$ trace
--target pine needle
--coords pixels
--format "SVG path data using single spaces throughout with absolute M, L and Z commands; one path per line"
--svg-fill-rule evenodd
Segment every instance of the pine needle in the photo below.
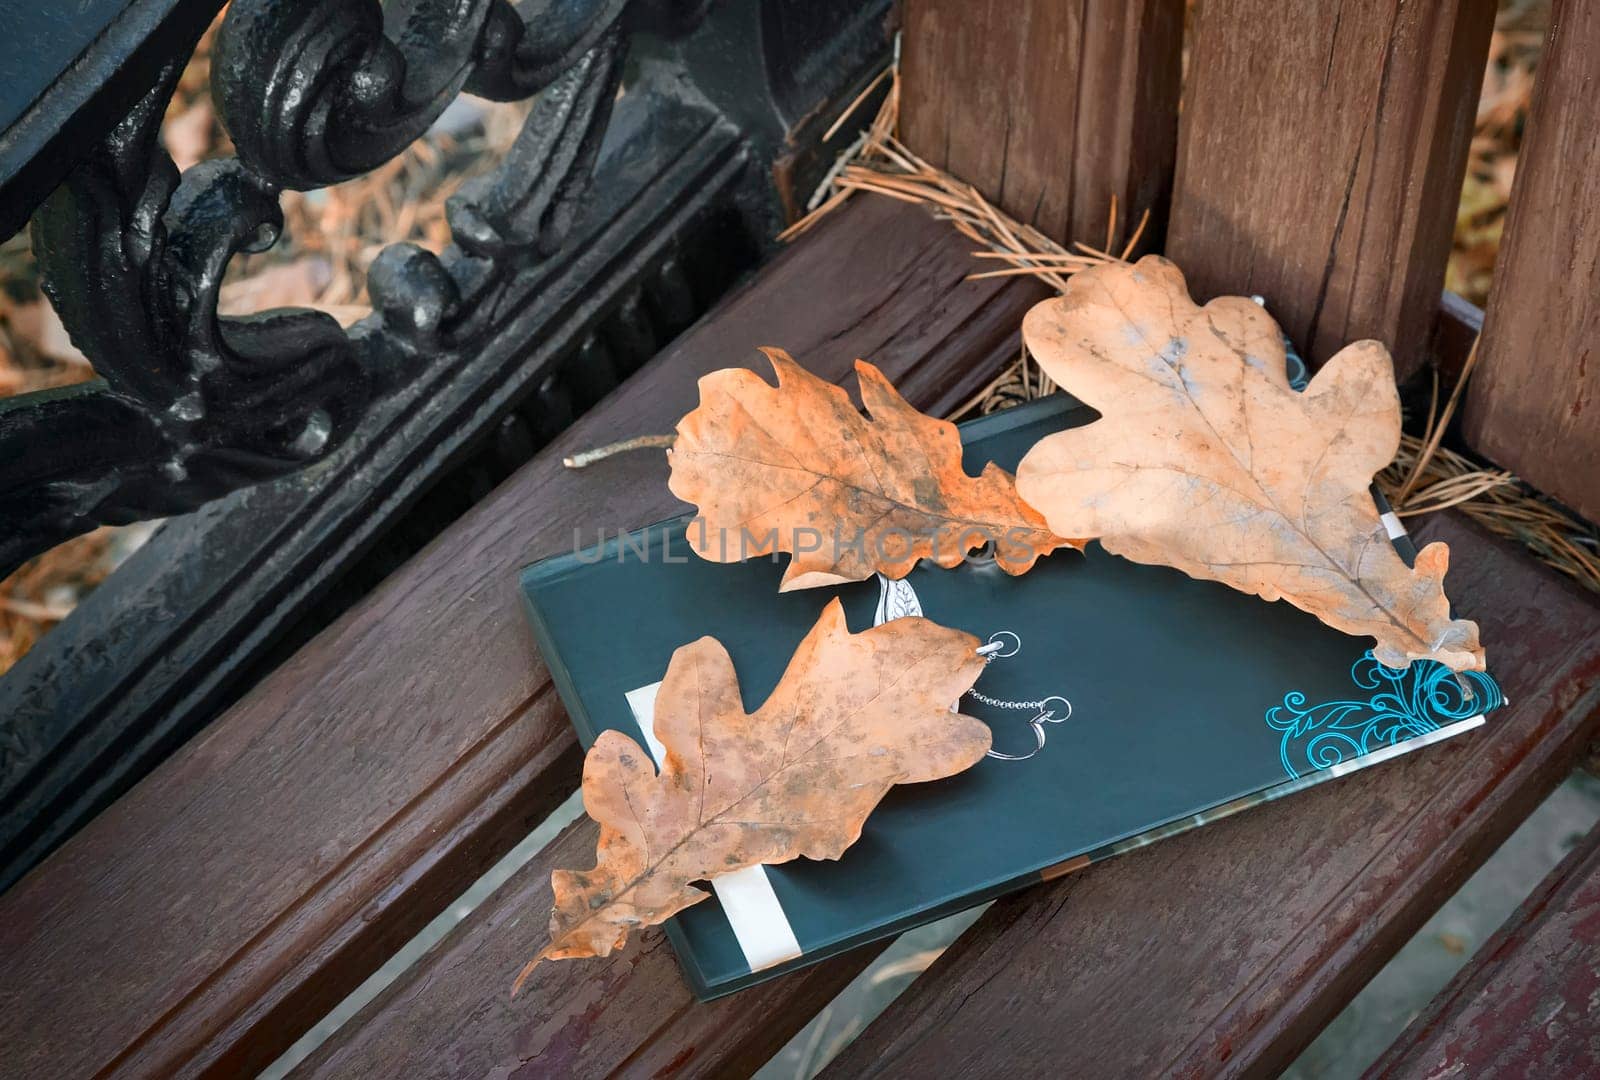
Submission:
M 579 469 L 618 454 L 635 450 L 655 448 L 670 448 L 675 442 L 676 435 L 642 435 L 577 453 L 563 458 L 563 465 L 568 468 Z

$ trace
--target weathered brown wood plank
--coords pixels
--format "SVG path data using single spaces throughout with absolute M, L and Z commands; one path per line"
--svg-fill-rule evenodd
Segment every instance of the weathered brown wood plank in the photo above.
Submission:
M 1117 199 L 1124 238 L 1143 209 L 1152 209 L 1155 225 L 1149 239 L 1158 239 L 1170 190 L 1176 142 L 1183 8 L 1182 0 L 1091 0 L 1071 4 L 1053 0 L 907 0 L 903 8 L 901 129 L 908 146 L 930 162 L 977 186 L 995 205 L 1058 240 L 1104 244 L 1112 196 Z
M 1443 539 L 1452 545 L 1449 587 L 1459 609 L 1480 620 L 1492 666 L 1512 702 L 1476 732 L 1068 876 L 997 903 L 848 1049 L 825 1075 L 990 1076 L 1001 1061 L 1010 1075 L 1153 1076 L 1273 1075 L 1286 1065 L 1571 768 L 1600 718 L 1600 614 L 1592 597 L 1464 521 L 1445 515 L 1418 532 L 1421 540 Z
M 1552 9 L 1550 32 L 1539 63 L 1529 130 L 1518 158 L 1516 180 L 1486 316 L 1478 371 L 1468 392 L 1466 435 L 1475 448 L 1592 520 L 1600 520 L 1600 269 L 1600 37 L 1600 0 L 1559 0 Z
M 1198 299 L 1224 294 L 1260 294 L 1308 359 L 1318 364 L 1349 341 L 1376 337 L 1391 347 L 1402 379 L 1421 366 L 1443 276 L 1495 8 L 1494 0 L 1388 0 L 1359 4 L 1293 0 L 1242 0 L 1200 6 L 1192 37 L 1167 254 L 1182 266 Z
M 1557 866 L 1368 1072 L 1368 1077 L 1600 1077 L 1600 827 L 1595 830 Z
M 925 409 L 948 409 L 967 399 L 1016 353 L 1016 327 L 1038 286 L 962 280 L 972 267 L 967 242 L 917 208 L 862 198 L 824 224 L 688 333 L 215 724 L 0 899 L 0 1043 L 16 1075 L 247 1073 L 271 1060 L 577 785 L 578 754 L 568 724 L 531 643 L 514 581 L 521 564 L 571 546 L 575 529 L 631 527 L 675 512 L 660 453 L 626 455 L 577 473 L 559 466 L 561 455 L 630 434 L 666 431 L 695 401 L 695 378 L 717 367 L 756 363 L 755 346 L 781 343 L 823 376 L 842 381 L 856 356 L 871 357 Z M 638 984 L 645 997 L 672 994 L 674 973 Z M 578 1014 L 594 1004 L 566 1002 Z
M 511 978 L 544 942 L 552 900 L 549 880 L 552 869 L 592 864 L 598 828 L 584 818 L 570 827 L 299 1068 L 295 1076 L 529 1076 L 583 1080 L 610 1076 L 623 1069 L 631 1075 L 749 1075 L 782 1047 L 804 1021 L 828 1003 L 879 950 L 871 947 L 706 1005 L 698 1005 L 680 975 L 673 950 L 662 932 L 641 933 L 624 949 L 603 961 L 542 964 L 515 1000 L 508 996 Z

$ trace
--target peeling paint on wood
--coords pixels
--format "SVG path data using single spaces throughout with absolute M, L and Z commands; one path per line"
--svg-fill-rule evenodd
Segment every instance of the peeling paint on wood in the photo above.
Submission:
M 1367 1077 L 1600 1077 L 1600 830 L 1598 826 L 1562 861 L 1370 1070 Z

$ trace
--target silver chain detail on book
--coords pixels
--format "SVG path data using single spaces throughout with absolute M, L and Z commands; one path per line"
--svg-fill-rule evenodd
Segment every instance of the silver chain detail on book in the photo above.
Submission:
M 1008 754 L 991 749 L 987 755 L 1000 760 L 1015 761 L 1027 760 L 1043 750 L 1046 740 L 1044 723 L 1060 723 L 1072 717 L 1071 702 L 1057 694 L 1038 701 L 1018 701 L 998 699 L 969 688 L 964 695 L 991 707 L 999 709 L 1032 711 L 1036 714 L 1028 722 L 1037 746 L 1023 754 Z M 911 585 L 905 580 L 893 581 L 879 574 L 880 596 L 873 625 L 879 625 L 896 618 L 923 615 L 920 601 Z M 1020 636 L 1009 630 L 1002 630 L 990 635 L 988 642 L 976 650 L 984 657 L 986 665 L 1018 653 L 1022 645 Z
M 1003 709 L 1025 709 L 1040 710 L 1044 708 L 1044 701 L 1027 702 L 1013 701 L 1004 701 L 990 697 L 973 688 L 966 691 L 965 695 L 992 707 Z

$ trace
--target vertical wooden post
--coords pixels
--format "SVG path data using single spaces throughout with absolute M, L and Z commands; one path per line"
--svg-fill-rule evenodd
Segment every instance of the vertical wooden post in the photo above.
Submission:
M 1465 435 L 1473 447 L 1593 520 L 1600 521 L 1600 0 L 1555 0 L 1549 36 L 1539 62 L 1530 125 L 1520 155 L 1502 246 L 1497 260 L 1474 383 L 1469 388 Z
M 1112 195 L 1119 207 L 1119 234 L 1126 236 L 1142 211 L 1151 208 L 1159 239 L 1175 156 L 1183 13 L 1180 0 L 904 0 L 901 133 L 911 149 L 929 161 L 974 184 L 997 206 L 1055 239 L 1104 244 Z
M 1438 303 L 1495 10 L 1494 0 L 1370 0 L 1360 3 L 1313 0 L 1231 0 L 1201 3 L 1192 35 L 1168 247 L 1199 299 L 1225 293 L 1261 294 L 1291 337 L 1316 364 L 1353 339 L 1377 338 L 1392 348 L 1400 378 L 1420 368 L 1434 311 Z

